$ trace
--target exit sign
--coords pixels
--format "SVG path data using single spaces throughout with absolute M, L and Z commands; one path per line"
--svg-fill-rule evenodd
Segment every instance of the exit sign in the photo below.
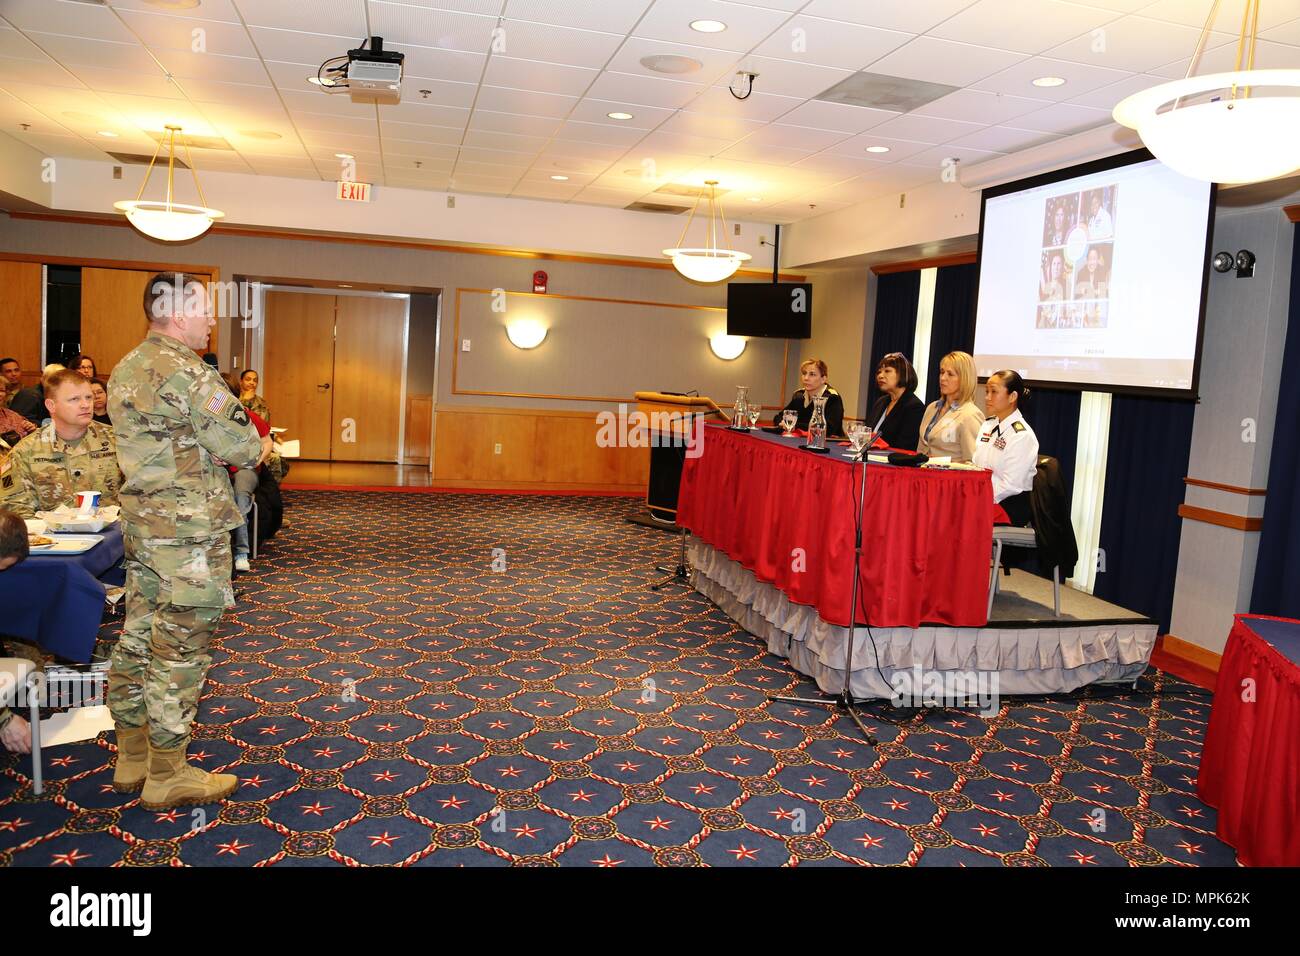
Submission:
M 372 184 L 368 183 L 352 181 L 338 181 L 336 199 L 350 201 L 369 202 L 371 198 L 371 188 Z

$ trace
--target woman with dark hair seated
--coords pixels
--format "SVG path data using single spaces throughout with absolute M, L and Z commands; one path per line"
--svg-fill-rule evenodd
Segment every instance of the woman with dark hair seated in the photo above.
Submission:
M 884 394 L 874 403 L 866 418 L 866 424 L 876 430 L 877 435 L 891 448 L 912 451 L 918 447 L 921 421 L 925 412 L 925 404 L 914 394 L 919 380 L 912 366 L 902 353 L 894 352 L 883 356 L 876 369 L 876 384 Z
M 976 466 L 992 470 L 993 500 L 1005 510 L 1013 525 L 1024 527 L 1032 522 L 1030 498 L 1037 466 L 1039 443 L 1035 434 L 1023 417 L 1020 406 L 1029 396 L 1029 391 L 1018 372 L 1004 369 L 990 376 L 986 384 L 986 409 L 990 416 L 985 422 L 977 441 L 973 461 Z
M 807 430 L 814 408 L 813 399 L 824 395 L 827 399 L 825 410 L 828 437 L 844 435 L 843 419 L 844 409 L 842 397 L 827 381 L 828 370 L 825 362 L 820 359 L 808 359 L 801 363 L 800 370 L 802 388 L 796 391 L 785 407 L 776 413 L 775 424 L 780 425 L 785 410 L 795 411 L 797 415 L 796 429 Z
M 76 355 L 65 367 L 78 372 L 85 378 L 89 380 L 93 380 L 98 378 L 96 365 L 92 357 L 83 353 Z

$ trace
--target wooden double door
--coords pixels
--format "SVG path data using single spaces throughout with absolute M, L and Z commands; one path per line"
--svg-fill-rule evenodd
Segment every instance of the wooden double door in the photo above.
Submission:
M 402 395 L 408 306 L 406 298 L 267 291 L 264 311 L 263 368 L 258 370 L 274 427 L 287 427 L 286 439 L 299 439 L 303 459 L 331 461 L 399 462 L 402 437 Z

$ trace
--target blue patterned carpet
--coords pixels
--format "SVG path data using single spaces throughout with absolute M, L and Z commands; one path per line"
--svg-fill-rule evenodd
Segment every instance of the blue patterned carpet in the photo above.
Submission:
M 323 492 L 286 492 L 288 523 L 250 573 L 236 581 L 240 604 L 223 626 L 190 754 L 206 770 L 229 769 L 243 780 L 233 800 L 203 808 L 150 813 L 111 789 L 112 736 L 47 752 L 48 790 L 33 797 L 24 758 L 0 757 L 0 866 L 564 865 L 577 867 L 842 865 L 997 866 L 1233 865 L 1234 852 L 1214 837 L 1215 815 L 1194 796 L 1194 781 L 1211 695 L 1157 671 L 1132 694 L 1099 693 L 1007 704 L 995 719 L 957 711 L 932 712 L 918 727 L 872 721 L 882 743 L 870 749 L 850 724 L 819 708 L 766 703 L 769 692 L 811 692 L 808 683 L 697 594 L 656 594 L 645 587 L 653 565 L 672 557 L 673 538 L 623 522 L 634 505 L 626 499 Z

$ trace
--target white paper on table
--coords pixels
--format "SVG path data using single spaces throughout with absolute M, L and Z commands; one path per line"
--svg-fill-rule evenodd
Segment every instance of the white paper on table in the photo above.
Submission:
M 922 467 L 949 467 L 952 462 L 952 456 L 935 456 L 930 458 Z
M 106 704 L 88 707 L 75 707 L 42 720 L 40 730 L 40 739 L 42 749 L 54 746 L 79 742 L 94 738 L 102 731 L 112 729 L 115 724 Z
M 35 535 L 43 535 L 47 529 L 46 521 L 37 518 L 35 519 L 24 519 L 28 534 Z
M 48 531 L 71 533 L 95 533 L 119 520 L 120 508 L 116 505 L 102 506 L 92 515 L 85 515 L 73 506 L 63 505 L 58 508 L 48 511 L 37 512 L 38 517 L 44 520 Z
M 281 443 L 277 448 L 279 453 L 282 458 L 296 458 L 300 457 L 300 440 L 293 440 Z
M 275 435 L 279 435 L 287 432 L 288 431 L 287 427 L 270 427 L 269 430 L 271 434 Z

